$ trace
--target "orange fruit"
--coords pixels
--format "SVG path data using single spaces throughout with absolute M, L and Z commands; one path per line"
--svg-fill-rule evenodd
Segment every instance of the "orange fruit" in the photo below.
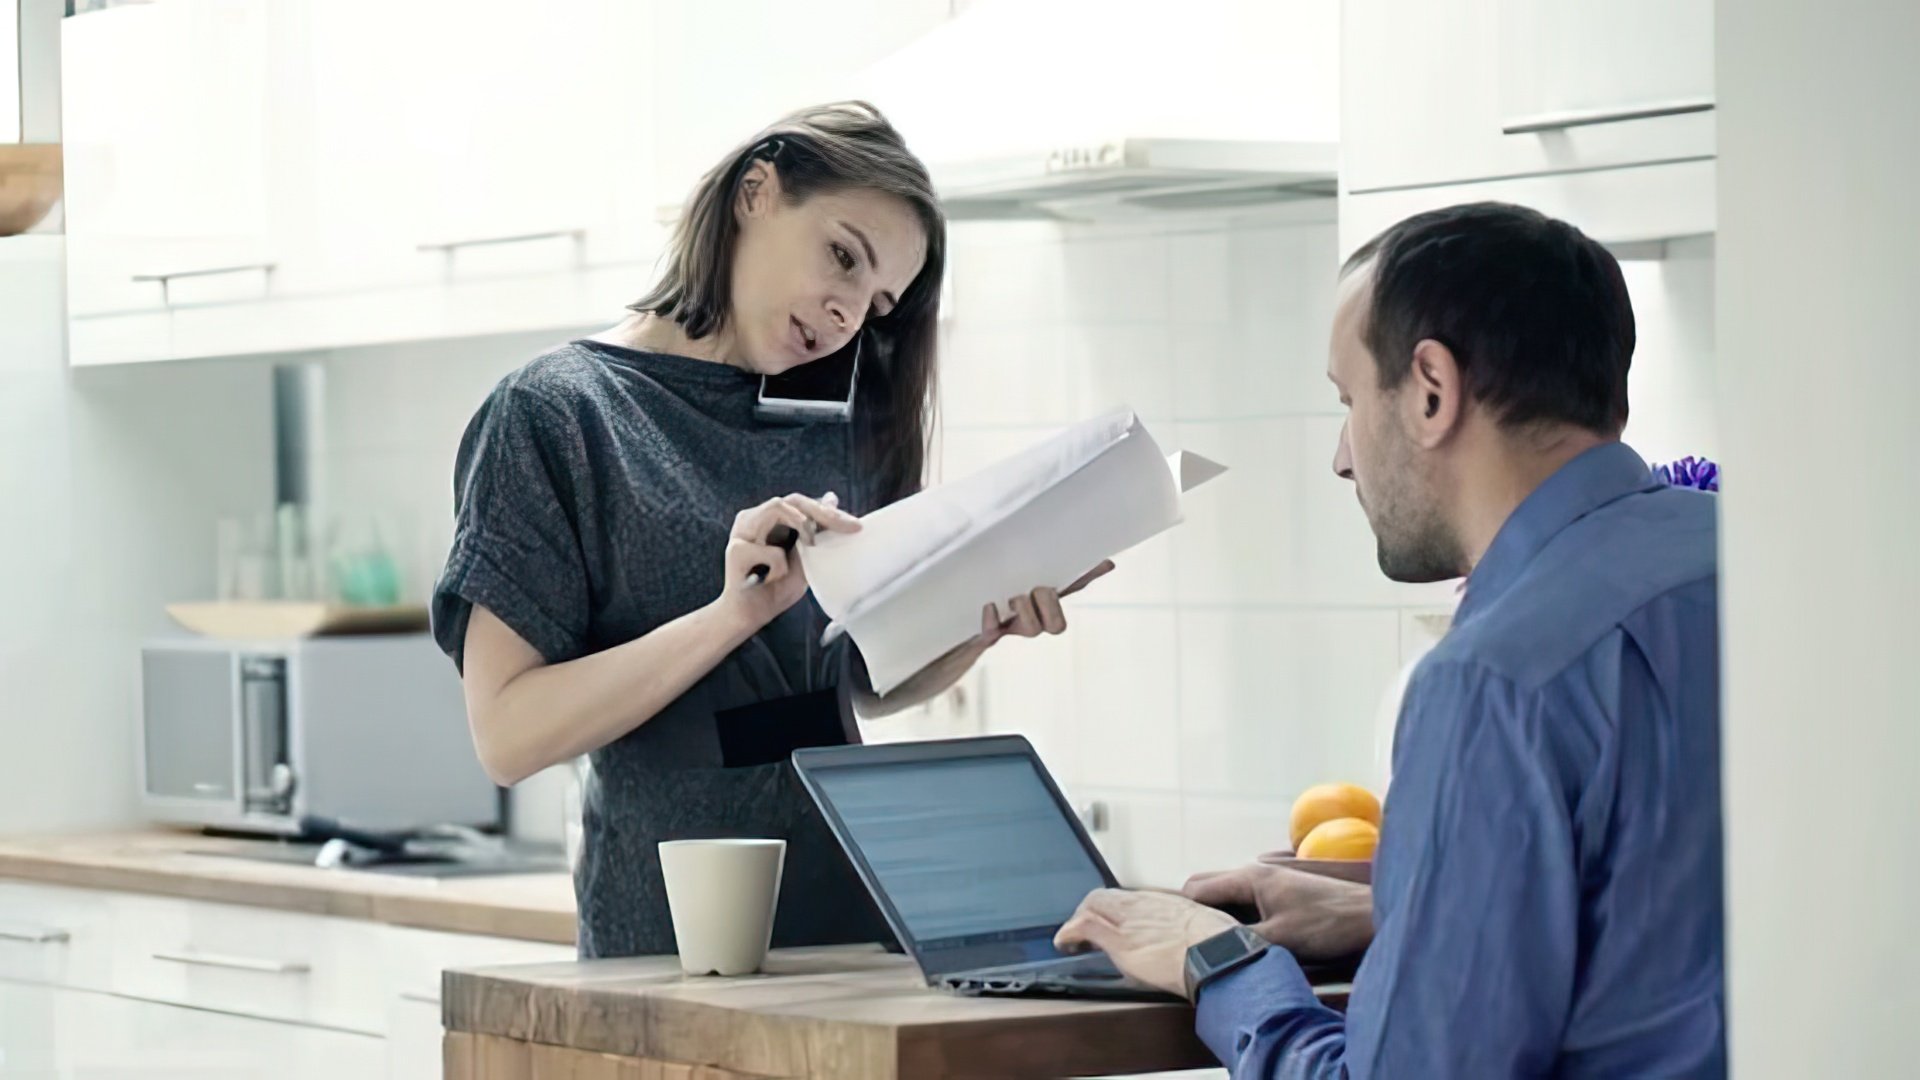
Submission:
M 1297 856 L 1304 859 L 1357 860 L 1363 861 L 1372 858 L 1378 843 L 1378 829 L 1373 823 L 1359 818 L 1338 818 L 1321 824 L 1308 833 L 1297 848 Z
M 1352 783 L 1328 783 L 1314 786 L 1303 793 L 1293 805 L 1290 822 L 1290 840 L 1297 853 L 1308 834 L 1324 822 L 1344 818 L 1356 818 L 1370 823 L 1377 828 L 1381 820 L 1381 808 L 1378 799 L 1368 790 Z

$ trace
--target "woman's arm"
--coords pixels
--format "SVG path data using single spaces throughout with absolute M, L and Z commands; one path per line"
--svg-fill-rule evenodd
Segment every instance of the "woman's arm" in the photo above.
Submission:
M 859 521 L 830 505 L 797 495 L 774 500 L 738 516 L 725 553 L 725 586 L 719 598 L 628 643 L 574 660 L 551 664 L 531 645 L 484 606 L 473 607 L 463 643 L 463 682 L 471 731 L 482 766 L 496 783 L 509 786 L 547 767 L 608 744 L 657 715 L 807 590 L 804 572 L 781 548 L 766 543 L 772 528 L 785 524 L 808 536 L 816 528 L 857 532 Z M 757 566 L 769 567 L 765 582 L 750 585 L 748 575 Z
M 981 633 L 927 665 L 884 697 L 873 693 L 862 665 L 853 698 L 857 715 L 864 719 L 879 719 L 902 712 L 940 695 L 960 680 L 992 645 L 1007 636 L 1030 637 L 1064 632 L 1067 625 L 1061 600 L 1115 569 L 1112 560 L 1106 560 L 1064 589 L 1042 588 L 1009 601 L 1012 617 L 1003 621 L 992 604 L 983 608 Z

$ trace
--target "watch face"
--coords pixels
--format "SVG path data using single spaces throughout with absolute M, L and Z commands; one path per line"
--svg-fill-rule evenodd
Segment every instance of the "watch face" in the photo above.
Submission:
M 1235 931 L 1230 930 L 1203 941 L 1198 947 L 1199 956 L 1205 968 L 1211 970 L 1245 955 L 1250 950 L 1247 942 Z

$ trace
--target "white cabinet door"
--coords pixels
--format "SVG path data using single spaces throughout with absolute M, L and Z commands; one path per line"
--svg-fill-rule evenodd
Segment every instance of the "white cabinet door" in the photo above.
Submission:
M 577 955 L 573 946 L 394 927 L 387 928 L 381 954 L 386 962 L 386 982 L 390 992 L 387 1026 L 389 1043 L 388 1080 L 438 1080 L 441 1073 L 443 1027 L 440 994 L 442 972 L 447 969 L 520 964 L 571 962 Z
M 722 5 L 702 0 L 660 0 L 651 63 L 654 79 L 652 98 L 658 110 L 659 152 L 656 189 L 667 203 L 677 206 L 704 172 L 714 166 L 727 151 L 793 109 L 830 100 L 846 77 L 940 24 L 951 12 L 950 0 L 836 0 L 799 4 L 784 0 L 740 0 Z
M 42 1077 L 65 1076 L 56 1070 L 59 1065 L 56 1023 L 62 992 L 54 986 L 0 982 L 0 1077 Z
M 112 963 L 112 894 L 14 881 L 0 881 L 0 980 L 31 982 L 105 990 L 110 987 Z
M 640 40 L 618 49 L 607 33 L 613 0 L 416 0 L 406 5 L 376 5 L 382 22 L 411 43 L 412 79 L 390 106 L 406 117 L 414 158 L 405 175 L 394 177 L 413 216 L 406 233 L 413 246 L 430 245 L 446 277 L 565 270 L 584 264 L 587 235 L 612 217 L 614 149 L 622 137 L 618 119 L 633 110 L 613 99 L 622 63 L 640 63 Z
M 386 1020 L 382 926 L 357 920 L 162 897 L 123 895 L 115 897 L 113 991 L 130 996 L 275 1020 L 284 1020 L 376 1035 L 383 1033 Z
M 1554 129 L 1627 122 L 1635 117 L 1703 111 L 1714 102 L 1713 11 L 1712 0 L 1585 0 L 1546 4 L 1535 0 L 1499 0 L 1498 50 L 1502 129 Z
M 1548 4 L 1532 0 L 1350 0 L 1343 7 L 1342 66 L 1342 184 L 1356 192 L 1699 159 L 1714 154 L 1712 99 L 1712 0 L 1569 0 Z
M 218 1077 L 222 1080 L 334 1080 L 345 1077 L 378 1077 L 385 1068 L 385 1039 L 253 1019 L 78 990 L 0 983 L 0 1077 L 58 1077 L 62 1080 L 122 1080 L 129 1077 L 176 1080 Z
M 444 1035 L 441 1008 L 438 1002 L 408 997 L 394 1000 L 390 1005 L 388 1022 L 386 1076 L 390 1080 L 439 1080 L 444 1074 L 442 1046 Z
M 243 0 L 170 0 L 161 4 L 119 7 L 63 20 L 62 77 L 70 311 L 83 314 L 158 308 L 174 304 L 265 295 L 277 257 L 270 245 L 266 172 L 270 128 L 269 27 L 277 7 Z

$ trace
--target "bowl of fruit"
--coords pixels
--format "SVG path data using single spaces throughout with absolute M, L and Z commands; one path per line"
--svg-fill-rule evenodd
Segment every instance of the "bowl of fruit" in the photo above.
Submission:
M 1291 849 L 1262 855 L 1259 861 L 1355 882 L 1371 884 L 1372 861 L 1378 842 L 1382 804 L 1372 792 L 1356 784 L 1339 782 L 1315 785 L 1299 795 L 1292 808 L 1289 826 Z

